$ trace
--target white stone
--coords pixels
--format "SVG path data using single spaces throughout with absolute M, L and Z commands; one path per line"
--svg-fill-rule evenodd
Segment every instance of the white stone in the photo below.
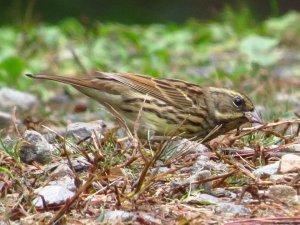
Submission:
M 254 175 L 258 177 L 269 176 L 270 176 L 277 173 L 278 169 L 280 165 L 280 161 L 276 162 L 275 163 L 264 166 L 263 166 L 259 168 L 254 171 L 253 172 Z
M 269 187 L 267 195 L 276 200 L 278 200 L 281 202 L 283 202 L 288 205 L 299 205 L 300 203 L 300 199 L 298 195 L 297 196 L 297 192 L 293 187 L 286 185 L 274 185 Z
M 283 156 L 282 156 L 280 164 L 279 172 L 281 173 L 285 173 L 294 172 L 300 171 L 300 156 L 293 154 L 287 154 Z
M 29 111 L 31 110 L 39 104 L 38 98 L 37 97 L 33 95 L 28 93 L 22 92 L 9 88 L 4 87 L 0 89 L 0 109 L 6 110 L 7 111 L 11 111 L 11 110 L 13 106 L 17 106 L 21 111 Z
M 72 197 L 76 194 L 70 191 L 66 188 L 61 186 L 55 185 L 49 185 L 51 186 L 46 186 L 35 190 L 34 192 L 39 195 L 43 196 L 44 199 L 47 205 L 58 205 L 62 204 Z M 33 204 L 37 207 L 43 207 L 43 204 L 42 197 L 39 196 L 33 200 Z

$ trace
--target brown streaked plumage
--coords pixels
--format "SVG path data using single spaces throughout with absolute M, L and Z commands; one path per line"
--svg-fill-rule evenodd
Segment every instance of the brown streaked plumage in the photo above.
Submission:
M 252 102 L 248 97 L 240 93 L 227 89 L 211 87 L 202 87 L 198 85 L 175 79 L 158 79 L 142 75 L 127 73 L 116 73 L 96 72 L 93 78 L 72 78 L 60 76 L 37 74 L 36 75 L 28 74 L 26 75 L 32 78 L 50 80 L 70 84 L 78 90 L 88 96 L 96 100 L 106 107 L 111 107 L 120 114 L 131 128 L 134 124 L 140 111 L 142 112 L 140 120 L 141 127 L 140 132 L 146 135 L 148 131 L 155 132 L 155 135 L 172 135 L 177 131 L 177 135 L 188 138 L 203 138 L 209 134 L 216 126 L 220 128 L 209 136 L 208 140 L 234 129 L 247 122 L 262 122 L 255 110 Z

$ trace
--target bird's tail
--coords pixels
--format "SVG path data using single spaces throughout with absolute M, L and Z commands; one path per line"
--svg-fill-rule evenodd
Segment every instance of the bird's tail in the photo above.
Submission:
M 69 84 L 76 86 L 86 87 L 90 87 L 90 82 L 88 82 L 92 79 L 85 78 L 87 79 L 81 78 L 79 80 L 79 78 L 59 76 L 55 75 L 37 74 L 27 74 L 25 75 L 31 78 L 36 79 L 50 80 L 59 82 Z

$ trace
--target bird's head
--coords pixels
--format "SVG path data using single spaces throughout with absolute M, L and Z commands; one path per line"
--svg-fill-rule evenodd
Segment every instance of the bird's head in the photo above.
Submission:
M 227 89 L 210 87 L 209 86 L 208 91 L 209 99 L 207 103 L 210 113 L 218 124 L 227 124 L 228 130 L 236 128 L 244 123 L 248 122 L 255 123 L 262 123 L 262 119 L 257 112 L 251 100 L 245 95 L 238 92 Z

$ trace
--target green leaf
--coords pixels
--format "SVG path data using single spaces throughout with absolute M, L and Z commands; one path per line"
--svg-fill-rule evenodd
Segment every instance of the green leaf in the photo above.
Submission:
M 280 55 L 278 51 L 277 53 L 275 50 L 279 42 L 277 39 L 273 38 L 255 35 L 252 35 L 242 40 L 239 46 L 240 52 L 247 56 L 250 61 L 250 62 L 259 64 L 260 65 L 265 66 L 269 66 L 274 64 L 280 59 Z
M 288 29 L 290 28 L 291 29 L 300 28 L 300 24 L 299 23 L 300 17 L 299 13 L 293 12 L 291 12 L 287 14 L 280 17 L 270 19 L 265 22 L 266 29 L 271 32 L 276 32 L 273 34 L 284 32 Z
M 4 167 L 1 166 L 0 169 L 1 174 L 2 173 L 6 173 L 7 174 L 12 178 L 14 179 L 14 177 L 10 170 L 8 168 Z
M 76 35 L 78 36 L 84 34 L 84 30 L 83 27 L 79 21 L 73 18 L 69 18 L 64 20 L 59 24 L 60 29 L 70 35 Z
M 5 58 L 0 64 L 0 69 L 4 72 L 5 70 L 6 75 L 6 79 L 8 79 L 10 81 L 15 81 L 20 75 L 24 69 L 25 66 L 23 60 L 20 58 L 16 56 L 12 56 Z

